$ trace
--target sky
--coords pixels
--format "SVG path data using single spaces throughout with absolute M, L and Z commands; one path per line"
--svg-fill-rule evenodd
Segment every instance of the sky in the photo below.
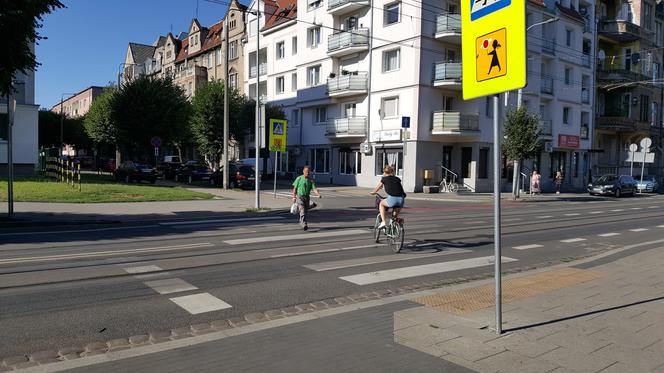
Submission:
M 166 35 L 170 30 L 175 35 L 182 31 L 188 31 L 191 21 L 196 15 L 197 0 L 61 0 L 67 7 L 56 11 L 44 17 L 43 26 L 38 32 L 49 39 L 40 41 L 36 48 L 37 61 L 41 63 L 36 72 L 36 104 L 49 109 L 60 101 L 62 93 L 76 93 L 92 85 L 105 86 L 111 81 L 116 82 L 119 66 L 124 60 L 129 42 L 152 45 L 159 35 Z M 208 26 L 221 20 L 225 14 L 226 6 L 198 0 L 198 18 L 201 25 Z

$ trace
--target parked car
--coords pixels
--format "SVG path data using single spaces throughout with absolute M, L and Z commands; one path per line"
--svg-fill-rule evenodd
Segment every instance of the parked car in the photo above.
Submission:
M 640 192 L 648 192 L 652 193 L 656 192 L 659 188 L 659 184 L 656 180 L 655 176 L 649 175 L 644 175 L 641 182 L 641 176 L 634 177 L 637 183 L 637 190 Z
M 637 184 L 633 177 L 626 175 L 617 176 L 617 175 L 608 174 L 600 177 L 588 185 L 588 191 L 590 195 L 613 195 L 618 198 L 624 195 L 629 195 L 634 196 Z
M 114 173 L 116 169 L 116 164 L 115 159 L 100 159 L 100 167 L 99 167 L 102 172 Z
M 161 176 L 168 180 L 173 180 L 175 177 L 177 170 L 183 167 L 182 163 L 176 162 L 164 162 L 157 166 L 157 169 Z
M 229 166 L 229 188 L 234 189 L 234 188 L 251 189 L 255 187 L 255 167 L 251 165 L 232 163 Z M 223 185 L 223 174 L 221 170 L 214 172 L 210 180 L 211 185 Z
M 129 183 L 133 181 L 147 181 L 153 184 L 156 182 L 157 177 L 157 173 L 155 169 L 149 165 L 132 161 L 125 161 L 115 170 L 114 175 L 116 180 L 121 181 L 121 180 Z
M 209 181 L 212 175 L 212 172 L 207 165 L 194 161 L 190 161 L 175 171 L 175 181 L 177 182 L 186 181 L 187 183 L 191 183 L 195 181 Z

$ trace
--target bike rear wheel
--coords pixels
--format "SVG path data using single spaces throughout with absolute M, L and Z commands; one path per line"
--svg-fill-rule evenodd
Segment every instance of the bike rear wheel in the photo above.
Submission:
M 448 186 L 448 191 L 452 193 L 455 193 L 458 189 L 458 185 L 455 183 L 449 183 Z
M 376 218 L 375 223 L 373 229 L 373 235 L 374 241 L 375 243 L 379 243 L 380 237 L 380 233 L 381 229 L 378 229 L 379 224 L 380 226 L 381 220 L 380 216 L 379 214 Z
M 398 223 L 394 223 L 394 224 L 389 235 L 387 235 L 388 239 L 388 245 L 394 253 L 399 253 L 403 246 L 405 238 L 405 230 L 403 226 Z

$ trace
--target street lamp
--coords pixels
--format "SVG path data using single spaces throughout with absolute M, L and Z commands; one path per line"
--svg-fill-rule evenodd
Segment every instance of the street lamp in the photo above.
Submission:
M 536 23 L 531 25 L 526 28 L 526 32 L 537 26 L 541 26 L 550 23 L 556 22 L 560 20 L 560 18 L 559 17 L 555 17 L 544 21 Z M 518 88 L 517 99 L 517 108 L 519 108 L 522 106 L 522 102 L 523 92 L 522 88 Z
M 60 140 L 59 153 L 59 157 L 63 156 L 62 155 L 64 145 L 63 132 L 64 113 L 63 108 L 63 104 L 64 96 L 68 96 L 72 97 L 76 95 L 76 93 L 62 93 L 61 95 L 60 108 L 60 114 L 61 118 L 60 123 Z

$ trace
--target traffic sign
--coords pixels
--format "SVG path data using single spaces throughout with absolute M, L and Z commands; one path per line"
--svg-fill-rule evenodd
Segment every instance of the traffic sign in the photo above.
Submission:
M 410 117 L 404 116 L 402 118 L 401 127 L 404 128 L 410 128 Z
M 471 47 L 462 49 L 462 80 L 463 96 L 465 100 L 512 90 L 524 87 L 526 83 L 525 0 L 461 0 L 462 44 Z
M 161 138 L 157 136 L 151 138 L 151 144 L 155 147 L 160 147 L 162 142 Z
M 276 152 L 285 152 L 286 148 L 287 120 L 274 119 L 270 119 L 269 122 L 270 126 L 269 139 L 269 150 Z

